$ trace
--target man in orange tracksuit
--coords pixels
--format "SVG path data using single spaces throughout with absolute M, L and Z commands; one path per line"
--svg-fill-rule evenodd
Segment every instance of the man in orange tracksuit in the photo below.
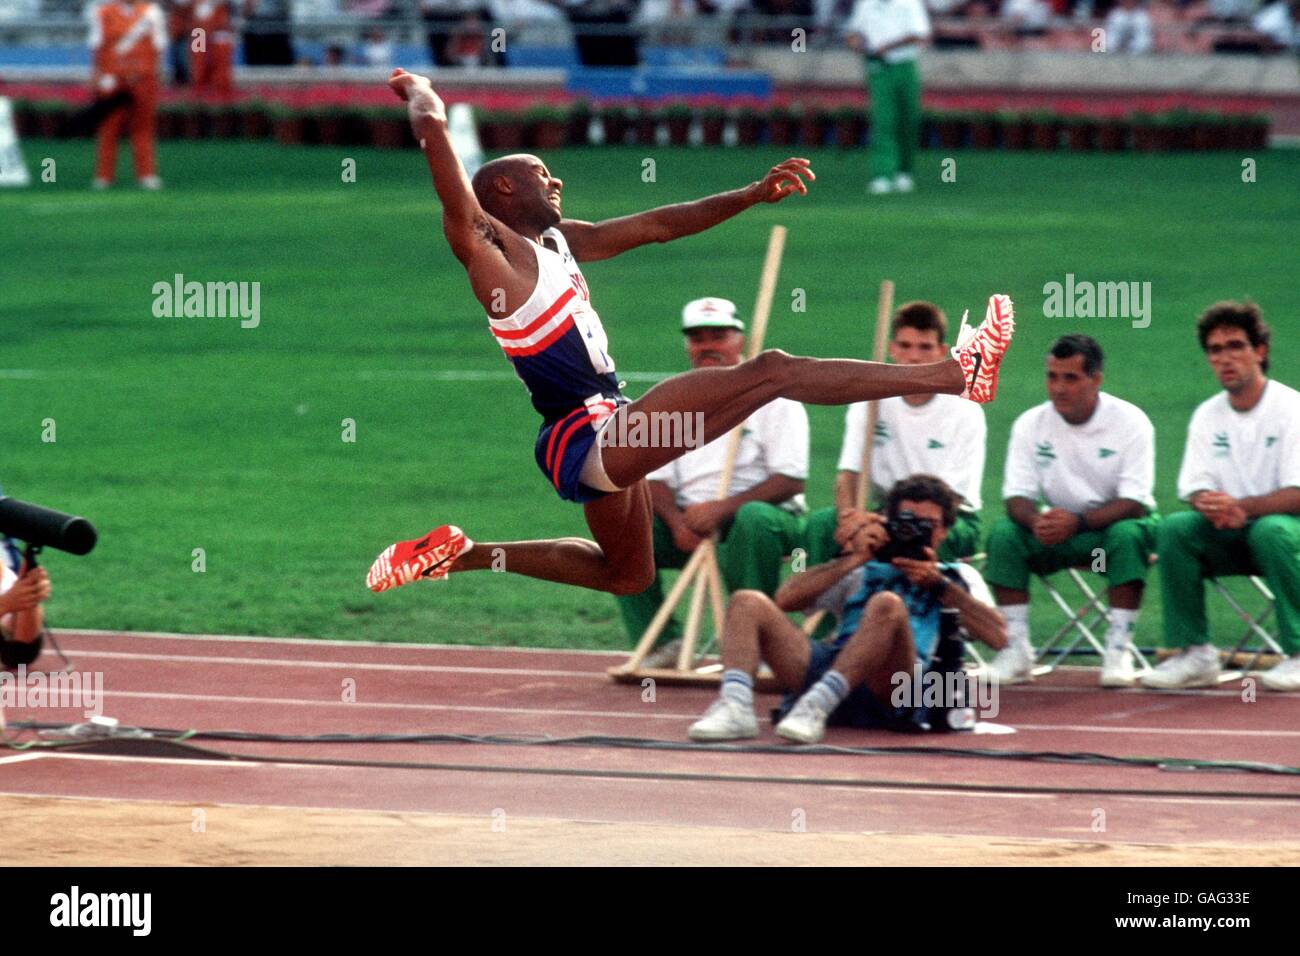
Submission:
M 217 93 L 223 97 L 232 91 L 232 69 L 234 38 L 232 30 L 229 6 L 226 0 L 198 0 L 193 7 L 193 27 L 204 31 L 202 49 L 196 49 L 196 43 L 191 43 L 194 83 L 196 91 Z
M 99 126 L 94 186 L 107 189 L 114 177 L 117 143 L 124 127 L 129 128 L 136 177 L 142 188 L 155 189 L 162 187 L 155 165 L 154 147 L 156 112 L 159 91 L 158 74 L 159 58 L 167 43 L 166 21 L 159 5 L 145 0 L 106 0 L 89 8 L 90 28 L 89 42 L 93 58 L 92 79 L 96 98 L 122 100 L 109 111 Z

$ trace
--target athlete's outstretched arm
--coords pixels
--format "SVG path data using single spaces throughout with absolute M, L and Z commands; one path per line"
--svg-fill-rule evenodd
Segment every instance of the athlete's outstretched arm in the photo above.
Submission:
M 575 257 L 579 262 L 606 259 L 633 248 L 650 243 L 662 243 L 701 232 L 726 220 L 761 202 L 775 203 L 794 193 L 807 194 L 807 186 L 802 177 L 815 180 L 809 160 L 800 158 L 790 158 L 776 165 L 760 180 L 738 189 L 710 196 L 694 201 L 659 207 L 648 211 L 595 223 L 565 219 L 558 225 Z
M 521 253 L 527 242 L 485 211 L 478 202 L 464 168 L 454 150 L 449 134 L 445 105 L 426 78 L 399 69 L 394 70 L 388 82 L 394 93 L 406 102 L 412 129 L 429 166 L 443 211 L 443 229 L 454 254 L 465 267 L 476 296 L 486 309 L 503 314 L 513 311 L 531 295 L 535 274 L 523 274 L 514 264 L 529 258 Z M 536 270 L 535 262 L 529 261 L 524 269 Z M 502 289 L 505 294 L 505 303 L 499 299 Z

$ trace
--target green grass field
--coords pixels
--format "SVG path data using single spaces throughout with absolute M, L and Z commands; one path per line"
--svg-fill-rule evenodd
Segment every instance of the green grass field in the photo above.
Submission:
M 532 462 L 537 419 L 494 342 L 443 237 L 426 171 L 417 153 L 275 147 L 259 144 L 163 144 L 160 159 L 166 191 L 90 193 L 90 143 L 26 141 L 28 166 L 54 158 L 58 182 L 0 192 L 1 435 L 5 492 L 93 518 L 101 544 L 87 559 L 46 552 L 56 590 L 48 614 L 56 626 L 607 648 L 627 647 L 612 597 L 504 575 L 479 574 L 375 597 L 362 584 L 372 556 L 390 541 L 451 521 L 482 540 L 584 534 L 581 509 L 558 500 Z M 1277 329 L 1273 374 L 1294 385 L 1300 376 L 1293 346 L 1295 227 L 1300 218 L 1300 152 L 1273 151 L 1258 155 L 1258 182 L 1242 183 L 1239 155 L 1115 156 L 956 153 L 956 183 L 939 182 L 941 154 L 923 153 L 917 195 L 867 200 L 863 154 L 814 153 L 817 182 L 810 196 L 756 209 L 700 236 L 585 267 L 621 373 L 683 369 L 678 314 L 685 300 L 711 293 L 751 307 L 770 225 L 791 229 L 767 343 L 800 354 L 866 356 L 879 280 L 894 278 L 900 299 L 928 297 L 956 317 L 1001 290 L 1016 300 L 1020 333 L 990 414 L 985 523 L 998 513 L 1004 448 L 1013 417 L 1043 399 L 1042 358 L 1052 338 L 1071 330 L 1094 334 L 1108 351 L 1107 389 L 1144 407 L 1158 428 L 1158 503 L 1170 513 L 1186 421 L 1196 403 L 1216 388 L 1193 339 L 1193 318 L 1215 299 L 1252 296 Z M 594 220 L 746 184 L 783 155 L 775 150 L 625 149 L 546 153 L 551 168 L 565 180 L 566 215 Z M 1152 282 L 1153 321 L 1143 330 L 1122 319 L 1045 319 L 1043 286 L 1070 273 L 1083 280 Z M 244 330 L 235 318 L 155 318 L 152 286 L 179 273 L 188 279 L 261 282 L 261 326 Z M 813 466 L 807 494 L 814 508 L 828 504 L 843 420 L 840 408 L 811 408 Z M 1150 588 L 1139 641 L 1157 642 L 1161 619 L 1158 588 Z M 642 158 L 655 157 L 658 182 L 642 182 Z M 343 158 L 357 159 L 356 183 L 341 181 Z M 789 309 L 793 289 L 806 290 L 806 312 Z M 356 420 L 356 443 L 340 439 L 346 418 Z M 206 571 L 192 571 L 194 548 L 205 549 Z M 45 420 L 54 419 L 55 442 L 42 441 Z

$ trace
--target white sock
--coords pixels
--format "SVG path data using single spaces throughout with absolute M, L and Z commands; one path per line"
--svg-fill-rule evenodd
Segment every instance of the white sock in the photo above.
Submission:
M 747 672 L 732 668 L 725 670 L 720 690 L 721 696 L 751 710 L 753 709 L 753 679 Z
M 1127 647 L 1132 643 L 1132 639 L 1138 614 L 1137 610 L 1111 608 L 1110 613 L 1110 624 L 1105 636 L 1105 643 L 1107 647 Z
M 1018 645 L 1026 648 L 1030 647 L 1029 624 L 1029 604 L 1019 604 L 1017 605 L 1004 605 L 999 608 L 1007 623 L 1008 639 L 1008 646 Z

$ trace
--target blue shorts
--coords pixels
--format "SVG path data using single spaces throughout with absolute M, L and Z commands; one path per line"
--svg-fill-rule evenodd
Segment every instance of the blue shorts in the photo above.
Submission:
M 581 503 L 598 499 L 610 493 L 593 488 L 580 481 L 581 472 L 588 453 L 597 439 L 599 428 L 622 401 L 610 398 L 591 407 L 583 405 L 550 424 L 544 423 L 539 432 L 535 445 L 535 460 L 562 499 Z
M 919 722 L 926 717 L 926 708 L 895 707 L 879 699 L 863 684 L 852 690 L 849 695 L 830 716 L 827 722 L 828 726 L 846 726 L 862 729 L 882 729 L 906 732 L 916 732 L 922 729 Z M 780 706 L 772 712 L 772 723 L 776 724 L 787 715 L 799 698 L 814 686 L 832 666 L 840 649 L 819 642 L 813 644 L 808 667 L 800 691 L 786 695 Z

